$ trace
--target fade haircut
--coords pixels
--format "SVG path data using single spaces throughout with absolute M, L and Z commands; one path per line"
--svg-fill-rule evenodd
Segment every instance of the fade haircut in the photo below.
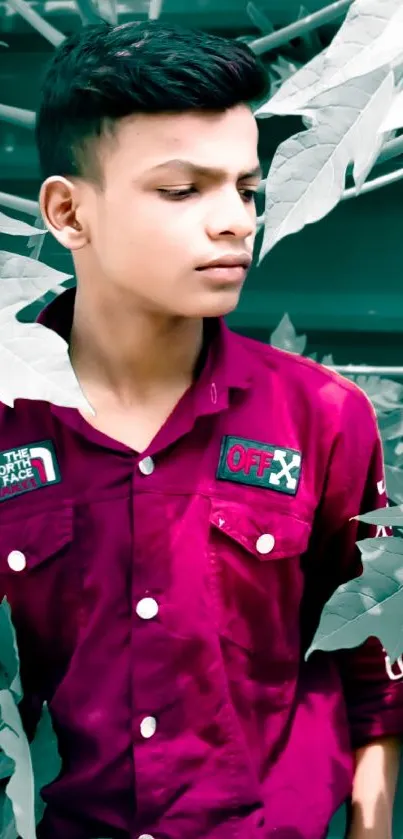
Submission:
M 105 22 L 83 26 L 78 32 L 68 36 L 56 50 L 45 72 L 36 122 L 35 134 L 42 179 L 53 175 L 82 177 L 102 187 L 102 169 L 97 152 L 101 141 L 114 138 L 120 120 L 135 114 L 179 114 L 191 111 L 223 112 L 240 104 L 251 105 L 268 94 L 269 84 L 267 71 L 245 43 L 176 25 L 168 25 L 158 21 L 128 22 L 115 26 Z

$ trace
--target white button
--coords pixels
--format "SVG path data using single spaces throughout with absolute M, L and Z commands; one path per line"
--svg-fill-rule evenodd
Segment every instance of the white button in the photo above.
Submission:
M 272 534 L 262 534 L 258 539 L 256 543 L 256 547 L 257 551 L 261 554 L 266 554 L 270 553 L 273 549 L 275 545 L 275 539 Z
M 137 838 L 139 839 L 154 839 L 154 837 L 150 834 L 142 834 L 142 835 Z
M 155 733 L 157 725 L 155 717 L 146 717 L 141 721 L 140 728 L 141 734 L 143 738 L 148 739 L 152 737 Z
M 142 460 L 138 463 L 139 469 L 143 475 L 150 475 L 153 473 L 155 466 L 153 459 L 151 457 L 147 457 Z
M 26 565 L 26 559 L 23 553 L 17 550 L 15 550 L 10 552 L 7 559 L 8 564 L 10 568 L 14 571 L 19 572 L 25 569 Z
M 157 602 L 152 598 L 144 598 L 138 602 L 136 609 L 137 615 L 143 619 L 148 620 L 154 618 L 158 614 L 159 608 Z

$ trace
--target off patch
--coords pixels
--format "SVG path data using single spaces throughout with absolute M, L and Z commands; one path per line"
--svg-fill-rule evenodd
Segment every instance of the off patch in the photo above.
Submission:
M 225 436 L 222 441 L 219 464 L 216 477 L 220 480 L 236 482 L 252 486 L 257 486 L 294 496 L 297 494 L 301 474 L 302 462 L 301 452 L 293 449 L 282 447 L 233 436 Z

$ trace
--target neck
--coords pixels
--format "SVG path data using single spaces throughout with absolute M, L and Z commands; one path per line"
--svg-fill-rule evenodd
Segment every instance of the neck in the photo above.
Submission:
M 90 299 L 79 285 L 76 293 L 74 317 L 70 339 L 70 356 L 72 365 L 83 388 L 100 393 L 107 393 L 122 404 L 129 405 L 139 399 L 146 400 L 160 390 L 174 390 L 190 386 L 202 347 L 203 337 L 203 320 L 161 315 L 143 311 L 127 299 L 111 300 Z

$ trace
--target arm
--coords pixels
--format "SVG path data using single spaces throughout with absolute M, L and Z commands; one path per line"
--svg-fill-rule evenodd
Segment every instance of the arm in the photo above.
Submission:
M 350 819 L 347 839 L 392 839 L 392 823 L 395 795 L 399 768 L 401 744 L 400 736 L 403 732 L 403 675 L 398 670 L 393 674 L 387 666 L 387 657 L 378 639 L 371 638 L 359 648 L 343 651 L 338 654 L 340 669 L 345 687 L 353 739 L 355 763 L 355 771 L 351 802 Z M 382 447 L 374 417 L 374 433 L 373 452 L 369 466 L 367 478 L 359 509 L 366 512 L 388 505 L 386 492 L 380 492 L 384 486 L 384 468 Z M 379 535 L 386 537 L 393 534 L 391 529 L 379 531 L 375 526 L 361 525 L 358 529 L 357 538 L 362 539 Z
M 352 747 L 355 758 L 355 774 L 352 795 L 348 839 L 389 839 L 398 768 L 399 742 L 403 732 L 403 667 L 393 666 L 393 672 L 379 639 L 371 636 L 363 645 L 350 649 L 343 649 L 331 654 L 337 664 L 344 691 Z M 366 538 L 391 535 L 391 531 L 351 520 L 354 516 L 387 506 L 387 498 L 384 488 L 383 451 L 373 407 L 364 395 L 351 392 L 339 409 L 337 439 L 334 444 L 319 516 L 320 523 L 315 538 L 315 552 L 317 559 L 312 586 L 320 592 L 317 602 L 327 601 L 338 586 L 360 575 L 363 569 L 360 552 L 355 542 Z
M 355 755 L 355 773 L 351 804 L 350 818 L 347 834 L 347 839 L 392 839 L 392 830 L 393 808 L 399 769 L 401 747 L 400 738 L 389 737 L 377 739 L 368 745 L 356 750 Z

